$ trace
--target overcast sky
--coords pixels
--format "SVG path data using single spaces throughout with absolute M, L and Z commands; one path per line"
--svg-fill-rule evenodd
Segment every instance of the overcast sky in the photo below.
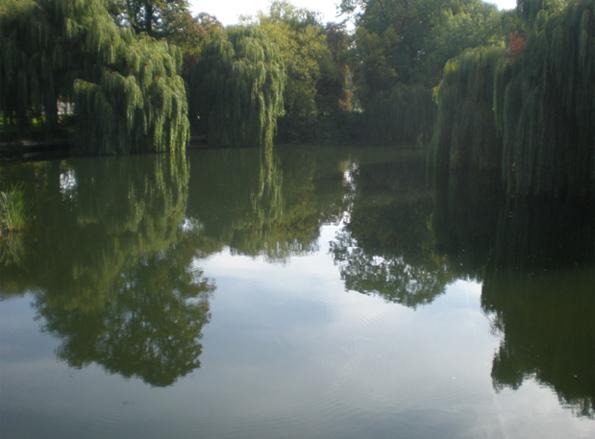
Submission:
M 193 13 L 204 12 L 214 15 L 225 25 L 237 23 L 238 19 L 240 15 L 255 15 L 258 11 L 267 10 L 271 0 L 190 0 Z M 290 0 L 291 3 L 297 6 L 319 11 L 322 15 L 324 21 L 336 21 L 336 6 L 340 0 Z M 516 6 L 516 0 L 489 0 L 488 2 L 496 4 L 501 8 L 512 8 Z

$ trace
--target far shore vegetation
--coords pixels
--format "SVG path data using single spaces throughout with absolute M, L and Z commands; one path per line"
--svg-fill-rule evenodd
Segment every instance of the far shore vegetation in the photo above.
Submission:
M 0 153 L 26 140 L 69 143 L 71 154 L 104 155 L 156 152 L 183 154 L 189 142 L 203 142 L 215 147 L 260 146 L 271 148 L 274 143 L 384 144 L 424 150 L 437 184 L 445 184 L 453 172 L 499 172 L 502 186 L 510 197 L 568 198 L 595 198 L 595 3 L 591 0 L 518 0 L 515 10 L 503 11 L 481 0 L 341 0 L 339 23 L 324 23 L 316 12 L 279 0 L 272 1 L 269 10 L 242 19 L 239 25 L 226 27 L 210 14 L 191 15 L 188 0 L 0 0 Z

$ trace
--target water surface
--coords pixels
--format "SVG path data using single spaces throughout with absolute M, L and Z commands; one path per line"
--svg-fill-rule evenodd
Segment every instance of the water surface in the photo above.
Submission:
M 553 204 L 502 200 L 493 178 L 467 176 L 435 191 L 427 182 L 420 154 L 380 148 L 295 148 L 278 150 L 273 156 L 252 149 L 193 151 L 188 158 L 155 156 L 67 160 L 2 166 L 0 187 L 22 181 L 29 197 L 31 225 L 24 233 L 0 240 L 0 430 L 2 438 L 364 438 L 591 438 L 595 436 L 595 215 L 586 203 Z

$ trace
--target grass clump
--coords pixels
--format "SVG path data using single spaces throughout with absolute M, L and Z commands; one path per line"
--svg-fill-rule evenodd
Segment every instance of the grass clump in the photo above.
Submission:
M 27 217 L 25 206 L 25 195 L 22 186 L 16 185 L 5 191 L 0 191 L 0 234 L 2 231 L 11 232 L 15 232 L 23 230 L 25 228 Z

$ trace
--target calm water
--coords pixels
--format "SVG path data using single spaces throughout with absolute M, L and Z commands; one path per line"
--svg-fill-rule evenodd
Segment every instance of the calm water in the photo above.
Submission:
M 0 167 L 0 187 L 22 181 L 28 195 L 31 224 L 26 232 L 0 241 L 0 438 L 357 438 L 595 438 L 595 214 L 584 204 L 559 206 L 501 201 L 491 178 L 456 179 L 436 192 L 426 185 L 424 164 L 413 154 L 381 149 L 294 148 L 280 150 L 272 157 L 255 150 L 193 151 L 188 160 L 152 156 L 58 161 Z

